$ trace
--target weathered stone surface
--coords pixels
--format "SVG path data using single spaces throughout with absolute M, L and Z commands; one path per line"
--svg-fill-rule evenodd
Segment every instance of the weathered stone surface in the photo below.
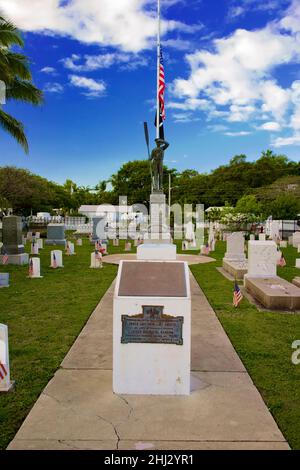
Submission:
M 248 272 L 247 277 L 275 277 L 277 273 L 277 247 L 274 241 L 249 241 L 248 246 Z
M 46 245 L 63 245 L 63 247 L 66 243 L 65 234 L 65 226 L 62 224 L 48 224 L 47 229 L 47 239 L 45 242 Z
M 279 277 L 269 278 L 251 278 L 245 277 L 245 286 L 248 292 L 264 306 L 265 308 L 277 310 L 300 310 L 300 288 Z
M 1 253 L 3 254 L 5 253 L 9 255 L 17 255 L 25 253 L 25 249 L 22 240 L 22 222 L 21 217 L 13 216 L 8 216 L 3 218 L 2 235 L 3 247 L 2 245 Z
M 242 280 L 244 279 L 244 275 L 248 272 L 248 264 L 247 260 L 242 262 L 236 261 L 228 261 L 225 259 L 223 259 L 223 267 L 225 271 L 226 271 L 233 276 L 233 278 L 237 279 L 238 280 Z
M 234 232 L 228 236 L 226 241 L 227 245 L 227 247 L 224 260 L 228 261 L 244 261 L 245 259 L 244 246 L 244 236 L 242 232 Z

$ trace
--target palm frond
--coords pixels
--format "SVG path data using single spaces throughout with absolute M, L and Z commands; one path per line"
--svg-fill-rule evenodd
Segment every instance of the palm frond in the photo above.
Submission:
M 24 80 L 31 80 L 32 77 L 29 68 L 29 62 L 27 58 L 27 57 L 22 54 L 17 53 L 9 51 L 7 51 L 6 55 L 5 53 L 7 63 L 10 70 L 11 74 L 16 75 L 20 78 Z
M 18 121 L 14 118 L 0 109 L 0 125 L 3 129 L 11 134 L 19 144 L 21 144 L 24 149 L 27 154 L 29 151 L 28 143 L 24 132 L 24 127 L 22 123 Z
M 13 81 L 9 82 L 7 86 L 6 93 L 6 100 L 14 99 L 30 103 L 34 105 L 40 105 L 43 101 L 43 95 L 42 91 L 35 87 L 31 82 L 14 78 Z
M 22 47 L 24 46 L 24 44 L 23 40 L 19 31 L 12 23 L 0 16 L 0 45 L 6 47 L 8 47 L 12 45 L 18 45 Z

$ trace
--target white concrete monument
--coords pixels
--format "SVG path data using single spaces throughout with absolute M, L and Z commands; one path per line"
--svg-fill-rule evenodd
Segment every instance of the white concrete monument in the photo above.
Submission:
M 274 220 L 270 221 L 270 238 L 275 241 L 280 238 L 280 230 L 281 222 L 278 220 Z
M 10 371 L 9 354 L 8 333 L 8 329 L 6 325 L 0 323 L 0 392 L 9 392 L 13 388 L 14 384 L 10 378 Z
M 40 249 L 38 250 L 43 249 L 43 239 L 39 238 L 37 240 L 38 249 Z
M 264 233 L 260 233 L 259 236 L 259 241 L 265 241 L 266 239 L 266 234 Z
M 296 268 L 300 268 L 300 258 L 297 258 L 296 261 L 296 265 L 295 266 Z
M 227 261 L 245 261 L 244 245 L 245 241 L 244 238 L 244 234 L 241 232 L 234 232 L 228 236 L 226 241 L 227 245 L 227 248 L 224 259 Z
M 38 244 L 36 240 L 33 240 L 31 244 L 31 254 L 34 255 L 38 255 L 39 253 L 39 249 Z
M 191 330 L 191 300 L 188 264 L 183 262 L 129 261 L 121 261 L 114 294 L 113 345 L 113 391 L 118 394 L 173 395 L 190 395 Z

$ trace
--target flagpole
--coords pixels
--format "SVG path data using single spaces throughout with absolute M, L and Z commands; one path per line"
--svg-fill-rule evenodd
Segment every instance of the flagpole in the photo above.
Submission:
M 156 128 L 156 138 L 159 138 L 160 132 L 160 112 L 159 91 L 159 83 L 160 63 L 160 32 L 161 34 L 160 27 L 160 0 L 158 0 L 157 9 L 158 17 L 158 21 L 157 42 L 157 101 L 157 107 Z

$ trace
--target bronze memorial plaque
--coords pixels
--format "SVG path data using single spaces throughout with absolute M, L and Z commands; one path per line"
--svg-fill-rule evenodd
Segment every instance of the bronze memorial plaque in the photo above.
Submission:
M 175 317 L 163 314 L 164 306 L 143 306 L 143 313 L 131 316 L 127 315 L 121 315 L 122 325 L 122 332 L 121 343 L 159 343 L 168 344 L 183 345 L 183 340 L 182 331 L 184 318 L 181 316 Z
M 185 270 L 184 263 L 180 262 L 135 262 L 125 261 L 123 265 L 118 294 L 120 296 L 163 297 L 187 297 L 187 289 L 185 277 Z

